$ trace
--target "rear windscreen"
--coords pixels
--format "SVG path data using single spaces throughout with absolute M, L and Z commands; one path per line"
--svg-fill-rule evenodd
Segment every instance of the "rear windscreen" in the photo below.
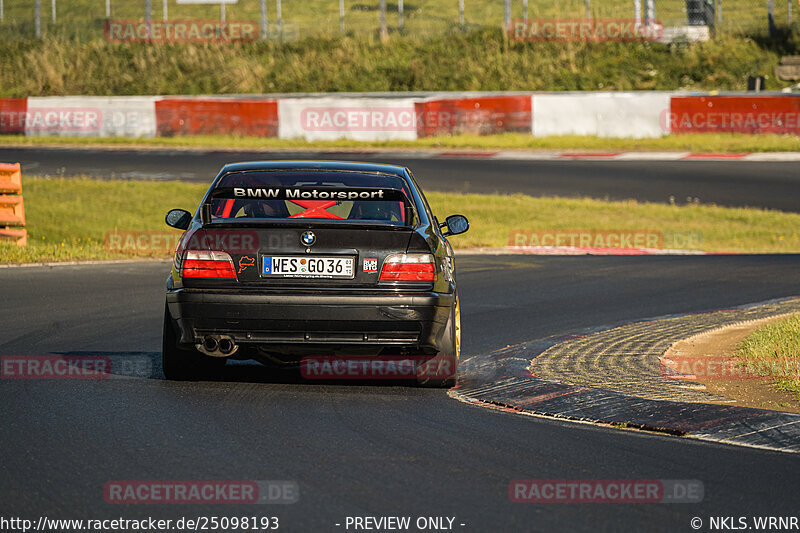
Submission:
M 302 219 L 323 220 L 327 222 L 348 222 L 408 225 L 413 215 L 413 207 L 409 199 L 410 195 L 405 180 L 397 176 L 353 172 L 297 171 L 261 171 L 257 172 L 237 172 L 225 175 L 217 184 L 211 194 L 211 220 L 230 219 L 265 219 L 285 220 Z

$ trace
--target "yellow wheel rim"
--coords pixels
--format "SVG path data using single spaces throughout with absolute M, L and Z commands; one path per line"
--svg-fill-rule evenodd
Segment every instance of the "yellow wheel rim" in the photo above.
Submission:
M 455 320 L 455 355 L 457 362 L 460 358 L 461 344 L 461 334 L 460 311 L 460 301 L 458 295 L 456 295 L 455 308 L 454 316 Z

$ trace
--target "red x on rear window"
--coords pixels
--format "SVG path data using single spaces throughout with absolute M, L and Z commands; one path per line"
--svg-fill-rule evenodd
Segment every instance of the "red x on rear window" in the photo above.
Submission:
M 290 216 L 287 218 L 304 218 L 327 219 L 341 219 L 343 218 L 327 211 L 327 209 L 336 205 L 340 202 L 336 201 L 323 201 L 315 200 L 311 201 L 301 200 L 289 200 L 293 203 L 307 209 L 304 211 Z

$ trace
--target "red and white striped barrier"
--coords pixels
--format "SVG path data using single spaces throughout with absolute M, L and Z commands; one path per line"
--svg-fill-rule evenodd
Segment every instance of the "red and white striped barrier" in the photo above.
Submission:
M 342 138 L 365 141 L 413 140 L 417 138 L 417 130 L 415 112 L 415 99 L 406 97 L 388 97 L 384 98 L 340 96 L 283 98 L 278 101 L 279 137 L 289 139 L 297 138 L 311 141 L 324 140 L 333 140 Z
M 530 133 L 532 117 L 531 111 L 532 100 L 530 95 L 500 95 L 496 96 L 480 96 L 460 98 L 452 96 L 446 97 L 436 97 L 420 102 L 415 103 L 418 137 L 467 134 L 476 135 L 484 135 L 511 132 Z
M 604 137 L 644 138 L 695 132 L 760 134 L 769 133 L 800 135 L 800 94 L 764 94 L 744 93 L 717 95 L 640 91 L 633 92 L 503 93 L 396 93 L 297 95 L 263 95 L 240 97 L 203 96 L 193 97 L 149 96 L 111 97 L 41 97 L 0 99 L 0 134 L 24 134 L 29 136 L 138 137 L 226 134 L 312 140 L 352 139 L 365 141 L 410 140 L 432 136 L 468 134 L 483 135 L 511 132 L 526 133 L 536 136 L 571 135 L 593 135 Z
M 481 151 L 459 152 L 454 151 L 442 152 L 423 151 L 411 152 L 406 152 L 394 154 L 398 157 L 413 155 L 414 158 L 463 158 L 517 160 L 574 160 L 597 161 L 736 161 L 759 162 L 800 162 L 800 152 L 722 153 L 692 152 L 581 152 L 569 151 Z

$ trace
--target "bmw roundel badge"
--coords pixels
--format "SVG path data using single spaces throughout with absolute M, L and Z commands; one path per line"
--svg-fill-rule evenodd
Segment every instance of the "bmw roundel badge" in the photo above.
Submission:
M 310 231 L 306 231 L 308 232 L 304 232 L 301 236 L 301 242 L 306 246 L 311 246 L 316 242 L 316 238 L 314 233 Z

